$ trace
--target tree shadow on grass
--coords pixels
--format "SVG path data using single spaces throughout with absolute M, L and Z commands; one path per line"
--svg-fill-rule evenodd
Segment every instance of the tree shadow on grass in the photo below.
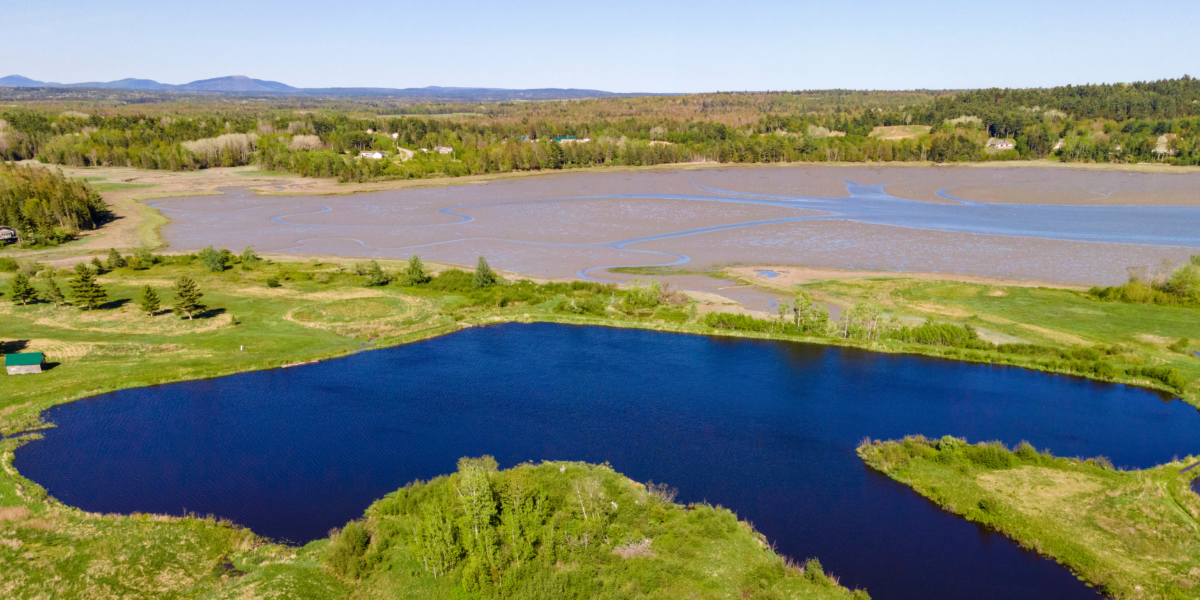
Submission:
M 30 340 L 13 340 L 11 341 L 0 341 L 0 354 L 8 354 L 19 353 L 29 346 Z
M 131 302 L 129 299 L 116 299 L 111 301 L 107 302 L 96 307 L 97 310 L 106 310 L 119 308 Z
M 193 313 L 192 318 L 195 319 L 210 319 L 222 315 L 227 311 L 223 308 L 204 309 L 204 311 Z M 187 315 L 185 314 L 179 316 L 183 319 L 188 319 Z

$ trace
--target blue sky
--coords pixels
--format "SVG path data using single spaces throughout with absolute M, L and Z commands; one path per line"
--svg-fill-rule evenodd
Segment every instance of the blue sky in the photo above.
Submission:
M 244 75 L 305 87 L 359 86 L 382 87 L 467 86 L 519 88 L 570 87 L 626 92 L 680 92 L 840 88 L 885 89 L 1045 86 L 1072 83 L 1133 81 L 1200 74 L 1200 52 L 1189 38 L 1200 19 L 1200 1 L 1168 0 L 1146 4 L 1101 0 L 977 2 L 936 0 L 791 2 L 762 0 L 665 2 L 620 0 L 588 3 L 538 0 L 431 2 L 230 1 L 69 0 L 53 2 L 10 2 L 4 7 L 5 35 L 0 36 L 0 72 L 65 83 L 139 77 L 175 84 L 225 75 Z

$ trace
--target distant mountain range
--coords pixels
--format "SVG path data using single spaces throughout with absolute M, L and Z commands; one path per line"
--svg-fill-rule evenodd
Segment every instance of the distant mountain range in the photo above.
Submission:
M 42 82 L 18 75 L 12 75 L 0 78 L 0 87 L 28 87 L 96 89 L 151 92 L 203 93 L 228 94 L 269 95 L 354 96 L 391 96 L 456 99 L 460 100 L 489 99 L 493 100 L 514 99 L 540 100 L 553 99 L 636 96 L 646 94 L 619 94 L 597 90 L 546 88 L 540 89 L 517 90 L 494 88 L 435 87 L 395 89 L 389 88 L 297 88 L 278 82 L 255 79 L 243 76 L 233 76 L 195 81 L 180 85 L 164 84 L 152 80 L 130 78 L 107 82 L 91 82 L 64 84 L 53 82 Z

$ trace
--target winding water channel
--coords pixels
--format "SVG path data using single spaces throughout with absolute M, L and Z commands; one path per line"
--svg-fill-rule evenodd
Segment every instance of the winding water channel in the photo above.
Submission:
M 412 480 L 452 472 L 459 456 L 493 454 L 504 468 L 523 461 L 562 460 L 605 461 L 634 479 L 668 482 L 680 490 L 680 500 L 722 504 L 751 522 L 785 553 L 799 559 L 815 556 L 848 587 L 865 587 L 878 599 L 957 598 L 1096 598 L 1067 570 L 950 514 L 862 464 L 853 450 L 863 437 L 891 439 L 908 434 L 965 436 L 972 441 L 998 439 L 1012 445 L 1024 439 L 1060 455 L 1109 456 L 1117 466 L 1146 467 L 1200 450 L 1200 416 L 1194 408 L 1138 389 L 1016 369 L 803 344 L 544 324 L 510 324 L 467 330 L 437 339 L 306 366 L 117 392 L 57 407 L 44 416 L 58 426 L 17 452 L 15 466 L 64 502 L 95 512 L 215 513 L 267 535 L 303 543 L 359 515 L 370 502 Z

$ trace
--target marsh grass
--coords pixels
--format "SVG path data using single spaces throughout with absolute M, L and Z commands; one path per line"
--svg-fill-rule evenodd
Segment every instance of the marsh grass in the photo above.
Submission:
M 1111 597 L 1200 598 L 1196 585 L 1200 574 L 1200 545 L 1196 544 L 1200 530 L 1200 497 L 1188 488 L 1196 473 L 1180 472 L 1196 460 L 1191 458 L 1140 471 L 1118 471 L 1106 457 L 1083 459 L 1058 458 L 1022 442 L 1014 451 L 997 442 L 974 444 L 950 437 L 934 440 L 914 435 L 898 441 L 864 441 L 856 451 L 868 465 L 909 486 L 947 510 L 1008 536 L 1022 546 L 1057 560 Z

